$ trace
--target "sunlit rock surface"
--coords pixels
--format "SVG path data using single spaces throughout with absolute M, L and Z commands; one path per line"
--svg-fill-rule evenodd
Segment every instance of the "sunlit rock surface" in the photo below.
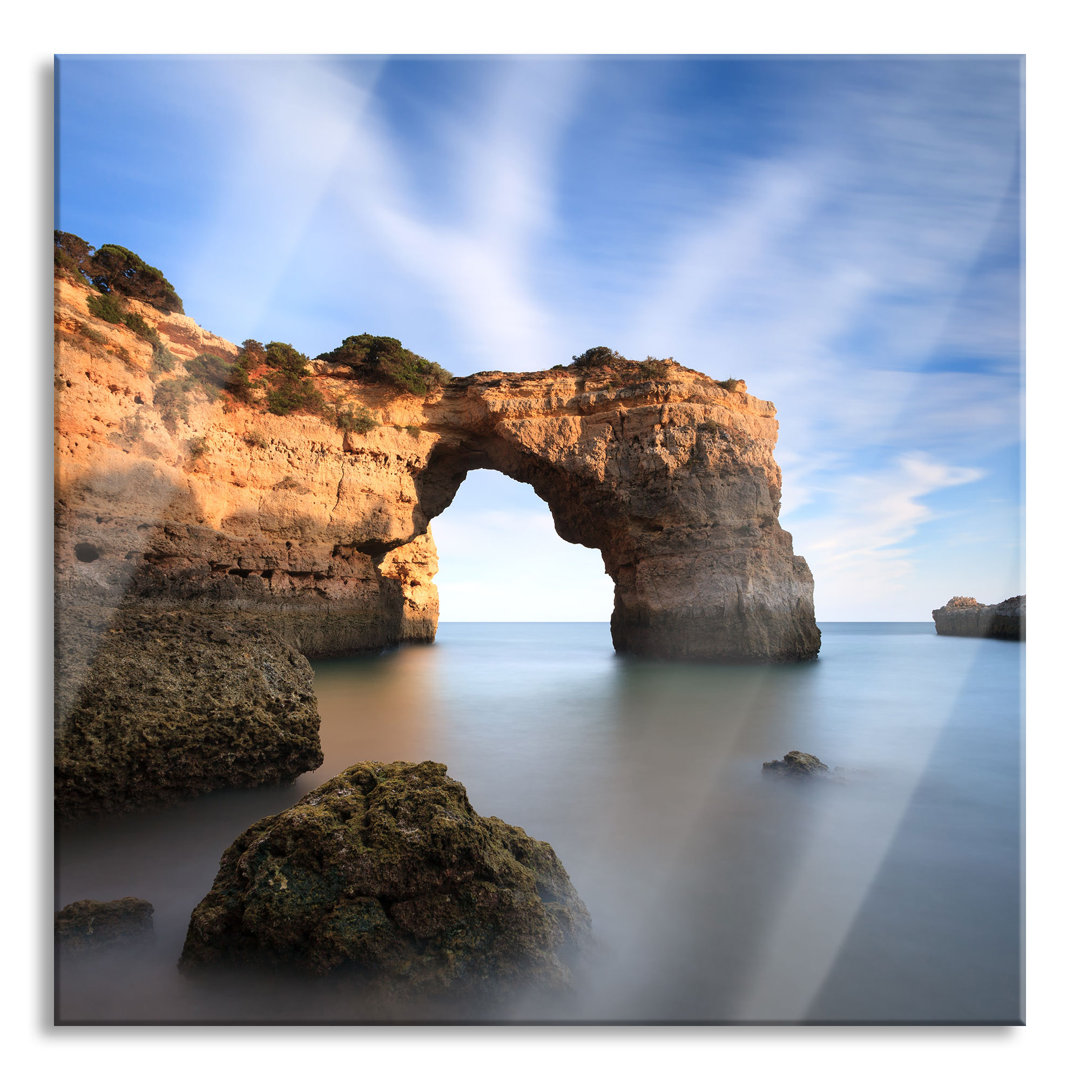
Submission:
M 443 993 L 457 989 L 498 988 L 523 982 L 545 989 L 567 988 L 571 975 L 563 959 L 584 943 L 590 928 L 589 916 L 551 846 L 494 817 L 483 818 L 471 807 L 464 786 L 446 776 L 446 765 L 430 762 L 358 763 L 316 789 L 290 809 L 255 823 L 225 851 L 213 888 L 193 912 L 180 963 L 186 971 L 224 964 L 295 968 L 316 974 L 353 973 L 390 992 Z
M 138 802 L 164 774 L 174 797 L 219 784 L 291 779 L 304 764 L 307 712 L 293 725 L 271 701 L 305 701 L 311 673 L 293 659 L 433 640 L 437 628 L 436 553 L 429 522 L 447 507 L 470 469 L 491 468 L 530 485 L 549 506 L 560 537 L 599 549 L 615 586 L 611 630 L 615 650 L 641 656 L 700 660 L 773 661 L 813 658 L 819 649 L 811 573 L 778 522 L 781 476 L 772 454 L 778 432 L 774 408 L 733 379 L 723 384 L 671 362 L 581 370 L 572 367 L 525 374 L 487 372 L 453 380 L 422 398 L 360 380 L 348 366 L 313 362 L 314 382 L 329 403 L 370 409 L 376 425 L 367 433 L 345 432 L 325 418 L 300 414 L 276 416 L 194 388 L 171 414 L 149 340 L 88 314 L 89 289 L 61 276 L 56 280 L 56 603 L 58 757 L 61 789 L 70 789 L 68 767 L 89 746 L 92 760 L 79 777 L 79 807 L 90 808 L 94 775 L 102 778 L 101 805 Z M 131 301 L 127 307 L 143 318 L 182 363 L 207 352 L 230 360 L 238 349 L 190 320 Z M 253 663 L 245 639 L 251 634 L 275 674 L 263 684 L 239 674 L 224 677 L 220 692 L 196 684 L 217 675 L 184 643 L 186 618 L 197 641 L 213 621 L 240 634 L 214 644 L 222 668 Z M 223 716 L 242 682 L 266 742 L 265 754 L 223 725 L 213 740 L 223 759 L 213 764 L 205 728 L 189 727 L 191 748 L 182 747 L 188 719 L 206 709 Z M 176 640 L 147 636 L 144 650 L 132 648 L 131 627 L 167 614 Z M 188 689 L 164 688 L 158 674 L 164 664 Z M 94 664 L 112 666 L 120 657 L 122 673 L 89 674 Z M 143 717 L 164 718 L 171 701 L 175 723 L 156 718 L 143 739 Z M 167 728 L 168 760 L 161 760 L 159 735 Z
M 997 604 L 982 604 L 970 597 L 953 597 L 941 608 L 933 610 L 932 615 L 938 635 L 950 636 L 987 637 L 1014 640 L 1024 640 L 1026 636 L 1026 596 L 1021 595 L 1009 598 Z

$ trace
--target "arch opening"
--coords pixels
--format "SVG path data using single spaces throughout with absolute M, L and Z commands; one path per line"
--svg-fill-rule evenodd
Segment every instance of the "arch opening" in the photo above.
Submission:
M 485 463 L 469 470 L 448 508 L 432 522 L 432 533 L 439 555 L 438 589 L 441 622 L 609 622 L 612 610 L 614 587 L 598 550 L 564 540 L 558 535 L 550 508 L 530 487 Z

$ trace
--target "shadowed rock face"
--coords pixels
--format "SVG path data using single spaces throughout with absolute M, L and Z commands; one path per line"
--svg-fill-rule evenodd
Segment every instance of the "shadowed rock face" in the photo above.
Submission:
M 937 634 L 945 636 L 964 636 L 997 638 L 1011 640 L 1024 640 L 1026 636 L 1026 596 L 1012 597 L 993 605 L 982 604 L 970 597 L 953 597 L 941 608 L 933 610 L 932 614 Z
M 446 766 L 434 762 L 385 764 L 369 762 L 352 766 L 282 813 L 256 822 L 226 850 L 211 891 L 193 912 L 180 963 L 187 972 L 220 964 L 290 967 L 321 975 L 337 972 L 358 973 L 375 986 L 424 993 L 525 981 L 549 990 L 568 986 L 569 974 L 562 957 L 587 940 L 590 918 L 551 846 L 496 818 L 479 818 L 462 785 L 446 776 Z
M 80 900 L 66 906 L 57 913 L 54 920 L 56 944 L 66 952 L 81 952 L 98 949 L 119 942 L 142 942 L 153 932 L 153 906 L 148 901 L 132 897 L 126 897 L 111 901 Z
M 778 523 L 781 477 L 772 455 L 777 433 L 774 406 L 747 394 L 743 383 L 722 384 L 674 363 L 644 368 L 628 361 L 591 371 L 568 369 L 519 374 L 488 372 L 454 380 L 422 399 L 364 382 L 347 366 L 313 362 L 314 382 L 329 403 L 369 409 L 377 424 L 368 433 L 345 432 L 326 419 L 309 415 L 274 416 L 192 388 L 170 403 L 165 394 L 184 363 L 207 351 L 231 359 L 238 349 L 182 316 L 130 302 L 180 361 L 170 375 L 155 367 L 151 344 L 128 329 L 96 319 L 87 310 L 88 289 L 62 277 L 56 281 L 56 586 L 58 758 L 93 742 L 102 769 L 123 777 L 108 796 L 110 806 L 137 800 L 166 769 L 160 761 L 145 769 L 122 753 L 112 768 L 104 728 L 115 722 L 136 735 L 123 745 L 139 747 L 140 716 L 163 712 L 138 687 L 162 685 L 155 673 L 174 656 L 193 656 L 203 650 L 208 621 L 241 628 L 239 636 L 216 643 L 221 664 L 246 665 L 243 636 L 255 633 L 275 672 L 294 671 L 290 693 L 300 701 L 310 690 L 310 672 L 291 662 L 296 651 L 309 657 L 433 639 L 437 628 L 436 553 L 429 523 L 448 506 L 469 470 L 487 467 L 529 484 L 549 506 L 560 537 L 599 549 L 616 588 L 611 630 L 615 650 L 640 656 L 702 660 L 771 661 L 813 658 L 819 649 L 811 573 Z M 245 689 L 270 748 L 237 772 L 238 782 L 275 778 L 290 779 L 305 768 L 306 718 L 296 727 L 281 723 L 279 684 L 262 691 L 257 680 Z M 192 767 L 191 792 L 217 785 L 229 770 L 181 750 Z M 130 627 L 167 614 L 171 639 L 146 637 L 146 649 L 130 648 Z M 95 680 L 90 669 L 119 660 L 124 671 L 124 694 L 111 675 Z M 199 663 L 177 662 L 174 671 L 198 676 Z M 171 772 L 181 793 L 183 772 L 174 753 Z M 221 724 L 217 744 L 234 741 L 231 727 Z

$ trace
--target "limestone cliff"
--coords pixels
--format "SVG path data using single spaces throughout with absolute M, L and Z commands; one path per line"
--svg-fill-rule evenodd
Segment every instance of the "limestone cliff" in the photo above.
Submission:
M 360 434 L 314 414 L 272 415 L 175 376 L 208 354 L 231 360 L 238 348 L 177 313 L 166 315 L 133 299 L 126 305 L 161 337 L 157 351 L 146 336 L 89 314 L 90 289 L 62 275 L 55 282 L 57 697 L 61 734 L 72 715 L 102 717 L 101 696 L 87 698 L 88 670 L 105 665 L 114 645 L 129 662 L 136 649 L 118 644 L 146 612 L 223 617 L 264 643 L 280 642 L 275 669 L 293 666 L 290 649 L 310 656 L 433 639 L 437 627 L 436 558 L 429 522 L 447 507 L 469 470 L 490 467 L 531 485 L 550 508 L 557 531 L 565 540 L 599 548 L 616 589 L 611 635 L 616 650 L 637 655 L 687 659 L 790 660 L 815 656 L 819 647 L 810 572 L 777 522 L 781 477 L 772 455 L 777 433 L 774 406 L 747 394 L 743 383 L 722 384 L 673 363 L 593 372 L 571 368 L 532 373 L 487 372 L 454 380 L 421 398 L 360 379 L 350 366 L 313 362 L 314 382 L 328 403 L 369 409 L 375 426 Z M 243 664 L 238 650 L 222 644 L 222 653 Z M 298 676 L 298 700 L 311 688 Z M 108 709 L 125 709 L 118 691 Z
M 932 614 L 937 634 L 945 636 L 988 637 L 1015 640 L 1024 640 L 1026 636 L 1026 597 L 1021 595 L 1009 598 L 997 604 L 982 604 L 970 597 L 953 597 L 941 608 L 933 610 Z

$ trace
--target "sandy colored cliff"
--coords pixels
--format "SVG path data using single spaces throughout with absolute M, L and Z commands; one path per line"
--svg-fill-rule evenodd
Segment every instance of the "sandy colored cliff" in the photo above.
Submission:
M 147 612 L 172 613 L 176 633 L 186 617 L 224 620 L 265 642 L 280 642 L 279 668 L 293 670 L 295 653 L 310 656 L 433 639 L 437 628 L 436 555 L 430 527 L 472 468 L 493 468 L 530 485 L 546 501 L 562 538 L 599 548 L 616 589 L 611 635 L 617 651 L 688 659 L 785 660 L 815 656 L 820 640 L 813 616 L 813 578 L 778 521 L 781 476 L 772 456 L 778 429 L 772 404 L 673 363 L 581 370 L 573 367 L 534 373 L 483 372 L 433 389 L 424 399 L 362 378 L 349 366 L 312 362 L 314 383 L 329 406 L 323 415 L 273 415 L 209 386 L 180 383 L 201 353 L 232 360 L 239 349 L 188 319 L 129 300 L 173 358 L 167 371 L 149 339 L 89 314 L 90 288 L 59 275 L 56 284 L 56 568 L 60 744 L 81 724 L 109 724 L 103 696 L 120 712 L 138 680 L 130 674 L 123 687 L 99 684 L 109 654 Z M 331 416 L 343 407 L 361 407 L 376 422 L 369 432 L 343 431 Z M 144 662 L 169 665 L 175 641 Z M 310 693 L 300 676 L 295 693 Z

